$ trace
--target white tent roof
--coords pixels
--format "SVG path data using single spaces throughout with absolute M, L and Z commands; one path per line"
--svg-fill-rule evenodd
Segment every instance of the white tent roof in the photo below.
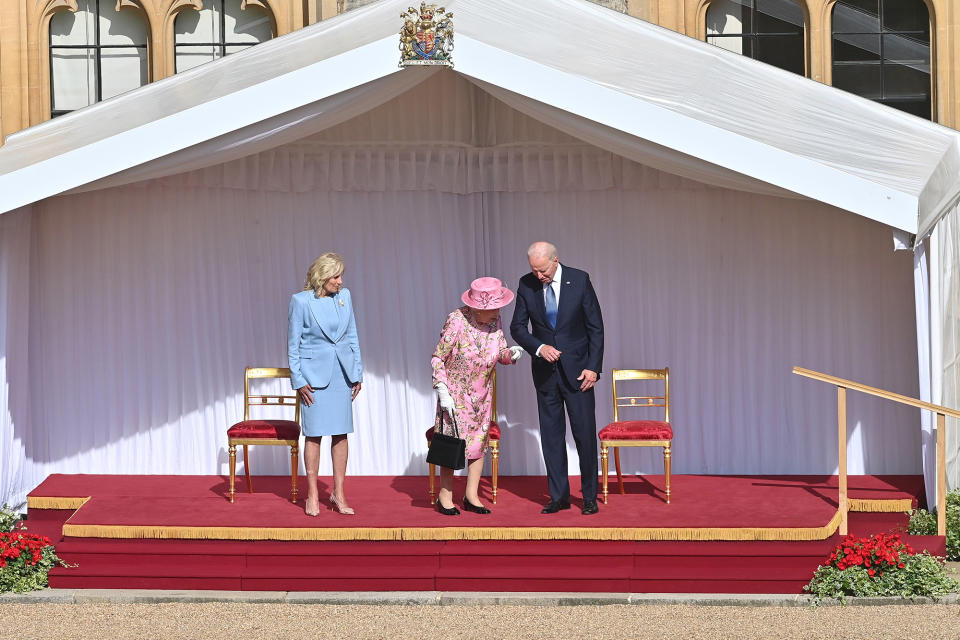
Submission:
M 655 168 L 723 187 L 815 199 L 922 236 L 960 196 L 960 133 L 581 0 L 450 0 L 446 7 L 455 12 L 455 71 L 512 107 L 590 143 Z M 9 136 L 0 153 L 0 213 L 70 190 L 99 188 L 173 174 L 247 156 L 328 128 L 401 94 L 439 70 L 397 67 L 399 16 L 409 0 L 384 0 Z

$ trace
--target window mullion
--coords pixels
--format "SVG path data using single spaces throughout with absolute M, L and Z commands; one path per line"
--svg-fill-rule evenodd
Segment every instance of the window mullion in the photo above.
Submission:
M 98 102 L 102 100 L 102 61 L 100 43 L 100 0 L 95 0 L 94 31 L 95 73 L 96 71 L 96 97 L 95 101 Z
M 885 76 L 884 72 L 886 64 L 884 29 L 884 0 L 879 0 L 878 5 L 878 35 L 879 43 L 880 89 L 881 101 L 885 101 L 887 98 L 885 83 Z
M 221 53 L 221 58 L 226 57 L 226 21 L 225 17 L 226 9 L 226 0 L 220 0 L 220 37 L 219 37 Z

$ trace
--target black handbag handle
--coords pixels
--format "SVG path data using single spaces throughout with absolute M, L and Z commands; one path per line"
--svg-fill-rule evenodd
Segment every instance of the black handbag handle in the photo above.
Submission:
M 446 413 L 450 416 L 453 427 L 453 436 L 457 438 L 461 438 L 459 434 L 458 424 L 455 415 L 455 410 L 453 411 L 447 412 L 444 408 L 440 407 L 438 402 L 438 417 L 440 417 L 440 432 L 443 433 L 443 413 Z

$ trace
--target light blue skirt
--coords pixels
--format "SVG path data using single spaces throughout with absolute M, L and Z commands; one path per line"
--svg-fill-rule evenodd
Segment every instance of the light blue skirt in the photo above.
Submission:
M 352 389 L 339 362 L 327 387 L 312 390 L 314 403 L 309 407 L 301 402 L 301 426 L 303 435 L 311 437 L 348 434 L 353 432 Z

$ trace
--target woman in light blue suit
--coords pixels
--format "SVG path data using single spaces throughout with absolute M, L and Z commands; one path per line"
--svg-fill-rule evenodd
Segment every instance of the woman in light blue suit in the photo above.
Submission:
M 333 465 L 334 487 L 329 500 L 340 514 L 352 515 L 355 511 L 347 505 L 344 493 L 344 480 L 348 454 L 347 434 L 353 432 L 352 401 L 361 390 L 362 364 L 350 291 L 342 287 L 343 261 L 337 253 L 325 253 L 314 261 L 308 270 L 304 290 L 292 296 L 289 308 L 288 355 L 292 385 L 300 395 L 302 431 L 305 437 L 304 459 L 308 478 L 308 495 L 304 511 L 313 517 L 319 514 L 318 476 L 321 436 L 332 436 L 331 453 Z

